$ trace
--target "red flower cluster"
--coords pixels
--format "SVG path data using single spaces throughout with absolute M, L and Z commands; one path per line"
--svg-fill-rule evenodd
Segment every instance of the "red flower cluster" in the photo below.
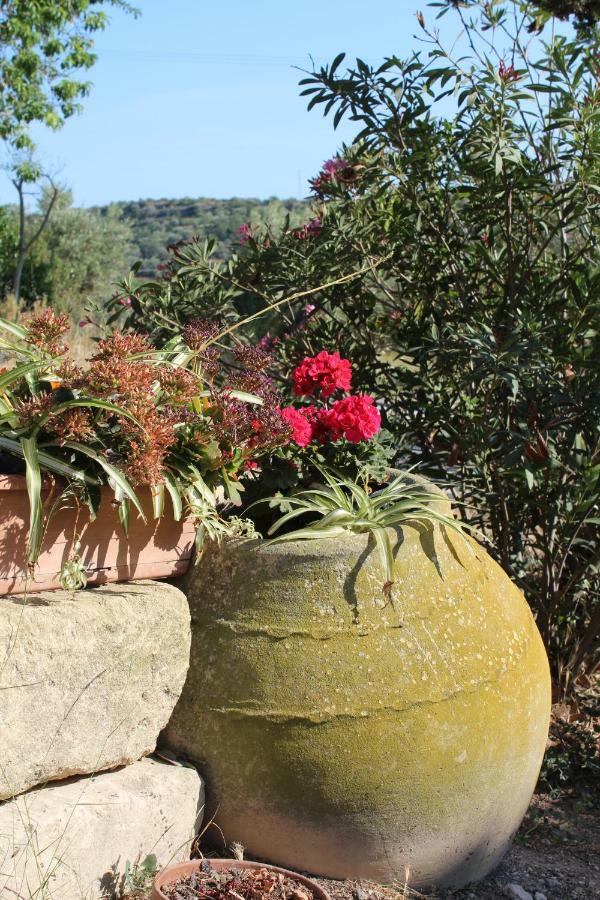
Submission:
M 515 69 L 514 65 L 506 65 L 502 59 L 499 64 L 498 73 L 500 79 L 506 83 L 518 80 L 519 76 L 518 72 Z
M 243 244 L 247 243 L 252 236 L 252 229 L 249 223 L 243 223 L 237 228 L 236 232 L 238 236 L 240 243 Z
M 373 397 L 363 394 L 349 396 L 335 402 L 331 408 L 322 414 L 322 423 L 329 431 L 333 440 L 337 440 L 344 437 L 352 443 L 358 443 L 371 438 L 377 433 L 381 425 L 381 416 L 375 405 Z
M 68 314 L 58 315 L 50 309 L 46 309 L 41 312 L 33 315 L 26 321 L 25 328 L 27 334 L 25 338 L 26 342 L 31 344 L 51 356 L 60 356 L 66 354 L 68 347 L 59 339 L 70 330 L 70 320 Z
M 293 237 L 303 240 L 312 237 L 316 237 L 320 236 L 323 230 L 323 226 L 322 221 L 318 218 L 313 218 L 306 224 L 298 228 L 292 230 Z
M 281 414 L 291 428 L 294 442 L 301 447 L 305 447 L 314 441 L 323 444 L 344 438 L 354 444 L 371 438 L 379 431 L 381 424 L 381 417 L 375 405 L 373 397 L 363 394 L 351 395 L 336 401 L 328 408 L 318 409 L 313 406 L 299 408 L 288 407 L 281 410 Z
M 341 358 L 338 352 L 330 353 L 324 349 L 313 357 L 307 357 L 293 372 L 294 388 L 295 396 L 319 396 L 326 399 L 339 389 L 345 391 L 349 390 L 351 386 L 351 365 L 349 360 Z
M 371 438 L 380 430 L 381 418 L 373 397 L 363 394 L 349 395 L 335 401 L 331 406 L 319 407 L 312 405 L 298 408 L 288 407 L 281 410 L 281 414 L 291 428 L 293 441 L 300 447 L 305 447 L 314 441 L 323 444 L 344 438 L 354 444 Z M 338 354 L 322 351 L 314 357 L 306 358 L 293 372 L 295 395 L 328 398 L 337 390 L 350 390 L 352 372 L 350 362 Z
M 281 414 L 283 418 L 291 428 L 293 441 L 300 447 L 306 447 L 312 442 L 314 434 L 313 422 L 311 420 L 311 414 L 314 407 L 308 407 L 301 409 L 297 409 L 293 407 L 281 408 Z
M 349 163 L 343 158 L 336 157 L 326 161 L 323 165 L 319 175 L 309 181 L 312 191 L 318 194 L 322 194 L 325 187 L 333 180 L 338 178 L 340 173 L 345 169 L 349 167 Z

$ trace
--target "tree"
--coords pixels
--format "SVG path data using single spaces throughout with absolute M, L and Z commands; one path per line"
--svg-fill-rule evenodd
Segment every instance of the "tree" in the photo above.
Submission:
M 91 67 L 97 58 L 93 52 L 93 34 L 104 29 L 108 21 L 106 12 L 97 8 L 103 4 L 136 12 L 125 0 L 5 0 L 0 9 L 0 137 L 18 160 L 11 164 L 13 185 L 17 191 L 19 207 L 19 232 L 13 289 L 18 305 L 20 295 L 22 274 L 26 256 L 48 223 L 57 194 L 50 178 L 32 158 L 34 145 L 29 129 L 35 122 L 57 130 L 81 108 L 80 100 L 89 93 L 90 83 L 80 79 L 78 73 Z M 39 182 L 41 178 L 47 180 L 52 189 L 52 197 L 46 208 L 46 214 L 37 224 L 36 230 L 28 236 L 25 232 L 26 212 L 26 185 Z
M 35 122 L 55 130 L 81 108 L 79 101 L 89 93 L 90 83 L 80 79 L 78 73 L 91 67 L 96 59 L 93 49 L 93 35 L 108 24 L 107 14 L 98 7 L 104 4 L 136 12 L 125 0 L 4 0 L 0 8 L 0 138 L 16 149 L 34 149 L 29 127 Z
M 131 228 L 122 219 L 118 208 L 109 208 L 103 215 L 99 211 L 73 207 L 71 191 L 53 184 L 45 189 L 40 196 L 37 211 L 26 215 L 24 226 L 26 233 L 39 236 L 31 247 L 22 271 L 21 305 L 30 308 L 38 301 L 46 302 L 61 312 L 68 312 L 75 320 L 80 319 L 86 304 L 105 304 L 114 290 L 111 286 L 131 258 Z M 0 208 L 0 261 L 2 280 L 6 290 L 14 281 L 15 260 L 19 236 L 19 211 L 12 207 Z
M 600 4 L 599 0 L 536 0 L 535 6 L 547 13 L 563 20 L 573 17 L 577 25 L 589 28 L 593 28 L 600 19 Z
M 5 207 L 0 207 L 0 301 L 11 288 L 13 279 L 15 255 L 16 255 L 17 234 L 17 230 L 15 218 L 10 214 L 10 210 Z
M 57 311 L 66 312 L 76 319 L 81 317 L 84 307 L 89 304 L 104 305 L 114 291 L 113 284 L 131 257 L 130 243 L 131 231 L 130 226 L 122 220 L 117 208 L 109 208 L 104 216 L 99 211 L 73 207 L 71 193 L 63 190 L 56 201 L 52 218 L 34 253 L 33 260 L 38 269 L 45 267 L 44 285 L 48 301 Z M 37 218 L 43 217 L 49 199 L 46 196 Z
M 21 284 L 26 257 L 42 234 L 48 223 L 59 192 L 58 188 L 54 183 L 51 176 L 41 170 L 40 166 L 31 159 L 26 159 L 14 165 L 12 175 L 12 182 L 18 194 L 18 236 L 15 250 L 16 256 L 13 279 L 12 290 L 17 306 L 20 304 Z M 26 200 L 28 193 L 26 186 L 44 181 L 47 183 L 43 214 L 35 223 L 29 234 L 27 232 L 27 223 Z

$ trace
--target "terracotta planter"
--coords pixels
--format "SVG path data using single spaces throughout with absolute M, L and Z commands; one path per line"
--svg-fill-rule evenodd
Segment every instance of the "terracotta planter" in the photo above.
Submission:
M 266 869 L 273 872 L 282 874 L 306 886 L 313 894 L 316 900 L 330 900 L 329 894 L 315 882 L 305 877 L 287 869 L 251 861 L 241 861 L 229 859 L 209 859 L 210 865 L 216 871 L 223 871 L 231 868 L 244 869 Z M 155 879 L 151 896 L 151 900 L 167 900 L 161 888 L 170 883 L 186 877 L 199 870 L 202 863 L 201 859 L 191 861 L 168 867 L 159 873 Z
M 408 868 L 411 887 L 459 887 L 483 877 L 501 860 L 528 806 L 544 754 L 550 709 L 550 676 L 544 647 L 525 598 L 482 547 L 443 528 L 405 525 L 394 533 L 395 583 L 393 603 L 382 595 L 382 568 L 373 540 L 364 535 L 273 545 L 251 541 L 212 545 L 181 584 L 191 606 L 192 644 L 188 679 L 162 739 L 170 748 L 196 761 L 207 780 L 207 817 L 213 815 L 227 843 L 239 841 L 251 855 L 324 876 L 402 883 Z
M 140 498 L 147 517 L 146 523 L 133 511 L 127 538 L 120 525 L 110 489 L 102 490 L 102 499 L 97 517 L 92 523 L 85 507 L 80 510 L 77 528 L 81 543 L 80 554 L 91 585 L 118 581 L 161 578 L 180 575 L 186 572 L 192 554 L 195 536 L 195 526 L 191 520 L 175 521 L 169 513 L 167 499 L 165 515 L 159 520 L 152 519 L 151 497 L 149 490 L 140 491 Z M 51 518 L 43 540 L 40 556 L 33 575 L 28 575 L 26 554 L 29 517 L 29 505 L 24 476 L 0 476 L 0 595 L 48 590 L 60 587 L 59 574 L 70 553 L 76 521 L 76 509 L 70 508 L 58 511 Z

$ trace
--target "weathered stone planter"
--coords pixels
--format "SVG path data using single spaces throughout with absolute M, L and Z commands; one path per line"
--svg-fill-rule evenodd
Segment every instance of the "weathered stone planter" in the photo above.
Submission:
M 78 514 L 74 508 L 62 509 L 52 516 L 45 532 L 40 555 L 32 576 L 27 569 L 27 541 L 29 522 L 29 506 L 24 476 L 0 476 L 0 595 L 26 592 L 31 593 L 60 587 L 60 572 L 72 549 L 73 536 L 77 528 L 81 546 L 79 553 L 86 571 L 89 585 L 127 580 L 169 577 L 183 574 L 188 568 L 195 541 L 195 524 L 189 519 L 176 522 L 167 510 L 160 520 L 153 519 L 151 497 L 148 489 L 140 491 L 140 500 L 147 519 L 146 524 L 133 509 L 128 535 L 123 534 L 109 489 L 103 489 L 99 512 L 95 520 L 90 522 L 86 508 Z
M 182 583 L 191 605 L 193 638 L 189 676 L 164 737 L 169 746 L 202 763 L 209 791 L 208 814 L 218 808 L 216 820 L 228 841 L 240 841 L 251 855 L 322 875 L 403 882 L 408 869 L 411 885 L 461 885 L 485 876 L 501 859 L 528 806 L 543 756 L 550 708 L 550 683 L 546 655 L 529 607 L 501 569 L 476 543 L 440 529 L 405 527 L 397 532 L 394 604 L 384 604 L 379 557 L 366 536 L 268 546 L 252 542 L 214 546 Z
M 20 793 L 40 783 L 98 771 L 135 761 L 154 750 L 160 729 L 166 724 L 184 683 L 189 659 L 190 634 L 188 605 L 182 593 L 168 583 L 138 582 L 125 585 L 114 585 L 78 592 L 75 598 L 63 591 L 0 599 L 0 800 Z

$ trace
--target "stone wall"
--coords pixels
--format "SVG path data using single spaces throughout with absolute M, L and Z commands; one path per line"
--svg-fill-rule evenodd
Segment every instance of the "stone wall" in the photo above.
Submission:
M 0 598 L 0 802 L 0 843 L 0 897 L 75 900 L 112 897 L 127 863 L 154 852 L 162 865 L 189 856 L 189 844 L 203 807 L 203 784 L 195 769 L 142 759 L 154 751 L 159 732 L 166 725 L 184 684 L 189 662 L 190 630 L 188 604 L 183 594 L 172 585 L 150 581 L 109 585 L 71 594 L 61 591 Z
M 95 776 L 79 777 L 32 790 L 0 805 L 0 897 L 45 900 L 84 900 L 117 896 L 127 861 L 134 864 L 152 851 L 163 865 L 188 858 L 190 843 L 202 814 L 203 787 L 196 770 L 144 758 L 128 766 Z

